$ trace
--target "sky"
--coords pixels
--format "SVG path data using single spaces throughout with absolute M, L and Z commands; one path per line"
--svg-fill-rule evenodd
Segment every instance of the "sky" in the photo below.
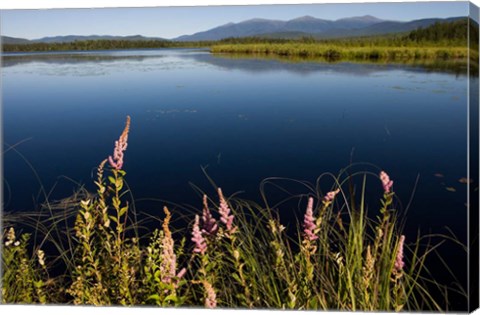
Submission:
M 237 23 L 252 18 L 261 18 L 287 20 L 307 15 L 319 18 L 333 20 L 346 17 L 369 15 L 388 20 L 407 21 L 421 18 L 463 16 L 468 15 L 468 2 L 414 2 L 392 3 L 347 3 L 272 5 L 255 5 L 179 7 L 116 8 L 48 9 L 0 9 L 0 31 L 1 35 L 31 39 L 36 39 L 47 36 L 68 35 L 141 35 L 166 38 L 170 39 L 182 35 L 191 34 L 231 22 Z M 172 0 L 169 5 L 176 4 Z

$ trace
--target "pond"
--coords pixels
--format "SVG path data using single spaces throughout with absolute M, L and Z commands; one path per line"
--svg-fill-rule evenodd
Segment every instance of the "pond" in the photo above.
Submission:
M 114 142 L 122 131 L 126 116 L 130 114 L 132 121 L 124 167 L 131 192 L 145 210 L 161 216 L 161 206 L 153 211 L 146 200 L 153 198 L 201 207 L 201 200 L 191 185 L 195 185 L 215 196 L 214 192 L 203 170 L 228 195 L 238 192 L 238 196 L 261 202 L 259 186 L 264 178 L 278 177 L 297 179 L 314 183 L 318 176 L 327 172 L 335 174 L 352 163 L 370 163 L 388 172 L 395 183 L 394 190 L 405 206 L 410 202 L 405 229 L 414 239 L 417 231 L 446 233 L 445 226 L 451 228 L 460 240 L 466 242 L 467 210 L 467 186 L 462 180 L 467 174 L 467 106 L 468 78 L 467 74 L 438 71 L 410 65 L 368 64 L 343 62 L 325 63 L 305 60 L 294 62 L 256 57 L 249 58 L 214 55 L 203 49 L 166 49 L 158 50 L 102 51 L 66 53 L 6 54 L 3 59 L 3 89 L 4 173 L 5 209 L 9 211 L 31 210 L 42 201 L 39 179 L 54 200 L 66 197 L 81 184 L 92 190 L 96 166 L 113 151 Z M 463 269 L 466 262 L 462 259 L 455 262 Z M 325 192 L 333 183 L 326 181 Z

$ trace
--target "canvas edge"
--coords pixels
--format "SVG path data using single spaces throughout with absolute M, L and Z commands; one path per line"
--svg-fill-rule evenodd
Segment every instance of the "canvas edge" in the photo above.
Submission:
M 478 59 L 476 61 L 471 58 L 470 53 L 473 49 L 478 52 L 478 43 L 479 7 L 473 3 L 469 1 L 469 17 L 468 40 L 469 56 L 468 77 L 468 111 L 467 123 L 468 127 L 467 144 L 467 170 L 468 176 L 471 182 L 468 186 L 467 192 L 468 208 L 468 241 L 467 245 L 468 255 L 468 282 L 467 286 L 468 302 L 468 309 L 470 313 L 479 308 L 480 292 L 479 288 L 480 282 L 479 265 L 479 257 L 480 253 L 479 242 L 479 227 L 480 223 L 479 212 L 479 193 L 478 189 L 479 177 L 479 118 L 479 105 L 478 101 L 479 97 L 478 71 L 474 72 L 474 67 L 473 63 L 477 63 L 478 70 Z M 477 28 L 477 36 L 473 36 L 472 28 Z M 477 80 L 473 80 L 475 75 Z

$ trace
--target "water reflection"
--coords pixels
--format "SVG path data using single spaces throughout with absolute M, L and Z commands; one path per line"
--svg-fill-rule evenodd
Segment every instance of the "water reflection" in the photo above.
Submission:
M 210 54 L 207 49 L 156 49 L 158 50 L 130 51 L 126 50 L 122 51 L 65 52 L 43 53 L 32 53 L 4 54 L 1 59 L 5 68 L 31 64 L 41 64 L 47 66 L 66 66 L 71 65 L 82 67 L 93 65 L 98 68 L 106 67 L 101 71 L 87 71 L 86 75 L 94 75 L 105 74 L 109 65 L 117 63 L 124 63 L 126 68 L 133 63 L 138 71 L 149 71 L 153 66 L 157 67 L 168 65 L 171 67 L 163 69 L 169 70 L 173 67 L 181 67 L 186 64 L 173 62 L 183 60 L 213 66 L 227 70 L 237 70 L 254 73 L 285 71 L 302 75 L 307 75 L 317 72 L 333 72 L 359 76 L 371 75 L 377 72 L 407 68 L 413 72 L 445 72 L 457 75 L 467 75 L 467 68 L 468 64 L 464 61 L 444 61 L 440 60 L 420 61 L 411 61 L 400 63 L 391 63 L 387 61 L 369 62 L 347 61 L 328 61 L 324 59 L 312 58 L 260 56 L 240 54 Z M 471 75 L 478 73 L 478 67 L 470 67 Z M 71 74 L 79 74 L 77 69 Z M 44 75 L 51 72 L 45 72 L 41 69 Z M 148 68 L 144 65 L 148 63 Z
M 221 67 L 225 67 L 230 69 L 235 68 L 255 72 L 270 71 L 281 68 L 304 74 L 317 71 L 338 71 L 349 74 L 364 76 L 379 71 L 408 68 L 412 72 L 424 71 L 435 72 L 444 72 L 453 73 L 457 75 L 467 75 L 468 62 L 461 60 L 434 60 L 397 62 L 383 61 L 353 61 L 347 60 L 329 61 L 323 58 L 278 57 L 270 56 L 239 54 L 215 54 L 213 58 L 205 58 L 205 56 L 188 56 L 204 62 L 211 62 Z

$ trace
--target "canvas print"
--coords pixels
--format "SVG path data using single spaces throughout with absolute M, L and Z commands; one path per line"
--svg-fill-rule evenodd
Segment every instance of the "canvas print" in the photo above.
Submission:
M 419 312 L 470 312 L 478 307 L 479 133 L 478 7 L 469 2 L 341 3 L 273 5 L 1 10 L 1 81 L 2 123 L 1 304 L 33 304 L 244 309 Z

